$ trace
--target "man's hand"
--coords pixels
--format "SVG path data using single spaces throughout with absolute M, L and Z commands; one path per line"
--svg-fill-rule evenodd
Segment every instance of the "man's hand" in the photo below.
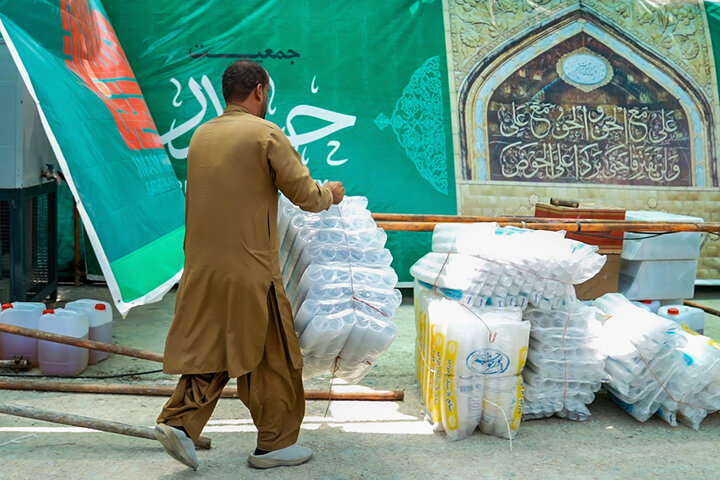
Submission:
M 331 192 L 333 197 L 333 204 L 339 204 L 342 200 L 344 198 L 345 190 L 342 182 L 336 181 L 330 181 L 326 183 L 325 182 L 324 187 L 328 188 Z

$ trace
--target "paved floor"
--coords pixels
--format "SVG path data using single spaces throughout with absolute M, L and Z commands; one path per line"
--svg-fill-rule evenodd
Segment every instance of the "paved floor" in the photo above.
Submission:
M 212 438 L 213 449 L 199 452 L 201 467 L 196 473 L 171 460 L 156 442 L 0 415 L 0 478 L 15 479 L 61 478 L 66 479 L 276 478 L 283 479 L 504 479 L 521 478 L 544 479 L 718 479 L 720 460 L 714 455 L 720 436 L 720 414 L 706 418 L 698 432 L 683 426 L 672 428 L 656 417 L 642 424 L 623 412 L 601 392 L 591 406 L 593 417 L 588 423 L 577 423 L 555 418 L 522 422 L 517 439 L 513 443 L 477 433 L 464 441 L 448 442 L 443 435 L 435 434 L 422 417 L 422 408 L 414 377 L 414 331 L 413 306 L 408 302 L 401 307 L 395 319 L 399 327 L 398 339 L 358 388 L 404 390 L 406 399 L 401 402 L 343 402 L 309 401 L 301 441 L 314 449 L 315 457 L 305 466 L 268 472 L 250 470 L 245 461 L 254 444 L 255 433 L 247 411 L 237 399 L 222 399 L 204 434 Z M 0 401 L 140 425 L 152 425 L 165 399 L 161 397 L 0 391 Z M 174 291 L 161 302 L 134 309 L 125 319 L 115 318 L 114 341 L 119 344 L 161 352 L 174 305 Z M 114 356 L 82 373 L 86 376 L 149 371 L 160 367 L 150 361 Z M 81 298 L 108 299 L 107 289 L 101 287 L 61 288 L 60 302 Z M 149 382 L 174 386 L 176 377 L 155 373 L 110 381 L 128 383 Z M 720 289 L 698 288 L 695 300 L 720 309 Z M 720 318 L 707 316 L 707 332 L 720 339 Z M 309 389 L 329 389 L 330 379 L 323 377 L 306 382 Z

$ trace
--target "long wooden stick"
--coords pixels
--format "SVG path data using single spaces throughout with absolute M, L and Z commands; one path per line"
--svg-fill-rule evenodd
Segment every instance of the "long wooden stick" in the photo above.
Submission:
M 4 324 L 0 323 L 0 332 L 14 334 L 59 343 L 70 345 L 106 352 L 158 362 L 162 363 L 164 355 L 157 353 L 138 349 L 100 342 L 51 333 L 27 328 Z
M 487 216 L 447 215 L 425 214 L 404 214 L 382 213 L 372 213 L 372 217 L 376 221 L 403 222 L 407 222 L 470 223 L 503 222 L 529 222 L 544 223 L 562 221 L 569 221 L 570 217 L 553 217 L 515 216 L 499 216 L 493 217 Z M 582 221 L 592 223 L 614 221 L 606 219 L 587 219 L 583 218 Z
M 0 380 L 0 389 L 77 392 L 92 393 L 112 393 L 119 394 L 171 396 L 175 387 L 116 384 L 70 384 L 59 382 L 24 382 L 25 388 L 21 382 L 13 381 L 9 382 Z M 86 348 L 154 361 L 162 363 L 164 356 L 158 353 L 94 341 L 54 334 L 47 332 L 4 324 L 0 323 L 0 332 L 3 332 Z M 356 392 L 328 392 L 320 390 L 306 390 L 305 394 L 307 400 L 363 400 L 403 401 L 404 391 Z M 221 396 L 228 397 L 238 396 L 234 389 L 226 389 Z
M 596 222 L 579 221 L 575 222 L 566 220 L 562 221 L 555 220 L 551 222 L 524 221 L 498 222 L 500 226 L 508 226 L 540 230 L 558 231 L 562 230 L 573 233 L 599 233 L 611 231 L 656 232 L 703 232 L 720 233 L 720 223 L 697 223 L 639 222 L 614 222 L 610 221 Z M 377 226 L 385 230 L 394 231 L 433 231 L 436 225 L 440 223 L 458 223 L 455 217 L 450 217 L 446 220 L 440 221 L 378 221 Z
M 64 413 L 61 413 L 35 408 L 4 403 L 0 405 L 0 413 L 27 418 L 61 424 L 87 428 L 101 431 L 154 440 L 156 439 L 151 428 L 131 425 L 88 417 Z M 200 437 L 196 444 L 196 448 L 207 449 L 211 448 L 211 439 L 206 437 Z
M 574 219 L 563 217 L 504 216 L 493 217 L 483 216 L 467 216 L 420 214 L 403 214 L 373 213 L 372 215 L 376 222 L 392 225 L 396 222 L 416 224 L 435 223 L 471 223 L 496 222 L 504 226 L 524 226 L 542 224 L 559 224 L 577 228 L 579 222 L 584 231 L 588 225 L 598 226 L 602 230 L 607 230 L 608 226 L 615 230 L 631 231 L 630 230 L 659 232 L 666 231 L 687 231 L 720 232 L 720 223 L 656 222 L 649 222 L 603 219 L 586 219 L 582 218 Z M 537 227 L 537 229 L 550 229 L 559 227 Z
M 158 396 L 171 396 L 175 389 L 173 386 L 153 385 L 121 384 L 75 383 L 52 381 L 22 380 L 8 380 L 0 379 L 0 389 L 15 390 L 49 391 L 60 392 L 116 394 Z M 305 395 L 306 400 L 362 401 L 404 401 L 404 391 L 385 390 L 368 392 L 345 392 L 314 390 L 306 390 Z M 237 390 L 232 387 L 225 387 L 221 395 L 224 398 L 238 398 Z
M 699 308 L 710 314 L 714 315 L 715 316 L 720 317 L 720 310 L 715 309 L 695 302 L 694 301 L 684 300 L 684 304 L 691 307 Z

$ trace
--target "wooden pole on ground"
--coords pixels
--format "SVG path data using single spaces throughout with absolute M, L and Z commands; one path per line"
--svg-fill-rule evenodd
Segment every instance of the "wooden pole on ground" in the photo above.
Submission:
M 20 380 L 10 380 L 0 379 L 0 389 L 15 390 L 49 391 L 58 392 L 115 394 L 157 396 L 171 396 L 175 389 L 175 386 L 124 384 L 77 383 L 54 381 Z M 367 392 L 349 392 L 308 390 L 304 392 L 306 400 L 360 401 L 404 401 L 404 391 L 386 390 Z M 234 387 L 225 387 L 221 395 L 224 398 L 238 398 L 237 391 Z
M 0 405 L 0 413 L 27 418 L 61 424 L 87 428 L 112 433 L 154 440 L 156 439 L 151 428 L 131 425 L 71 414 L 61 413 L 35 408 L 4 403 Z M 196 444 L 196 448 L 207 449 L 211 448 L 211 439 L 206 437 L 200 437 Z
M 27 328 L 4 324 L 0 323 L 0 332 L 13 334 L 59 343 L 106 352 L 158 362 L 162 363 L 163 359 L 163 355 L 158 353 L 122 346 L 56 334 Z
M 137 395 L 171 396 L 175 387 L 164 386 L 113 384 L 72 384 L 60 382 L 31 381 L 25 382 L 0 380 L 0 389 L 34 390 L 41 391 L 58 391 L 82 393 L 103 393 Z M 158 353 L 94 341 L 82 339 L 10 325 L 0 323 L 0 332 L 14 334 L 38 339 L 118 354 L 162 363 L 163 355 Z M 305 390 L 306 400 L 333 400 L 402 401 L 404 397 L 403 391 L 353 392 L 341 392 L 314 390 Z M 237 397 L 234 389 L 226 388 L 222 397 Z

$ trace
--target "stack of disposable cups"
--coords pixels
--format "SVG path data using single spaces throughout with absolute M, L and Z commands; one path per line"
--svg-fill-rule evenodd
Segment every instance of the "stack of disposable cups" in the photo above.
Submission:
M 564 233 L 500 227 L 494 223 L 476 224 L 438 224 L 433 233 L 433 251 L 421 258 L 411 269 L 415 282 L 417 340 L 416 345 L 416 373 L 432 420 L 437 424 L 439 420 L 432 402 L 437 403 L 439 397 L 433 393 L 432 382 L 427 378 L 428 372 L 437 372 L 443 358 L 431 354 L 439 337 L 438 324 L 429 320 L 428 307 L 431 302 L 442 297 L 453 301 L 464 309 L 482 315 L 483 309 L 527 310 L 527 329 L 538 327 L 533 342 L 538 351 L 534 352 L 533 369 L 526 376 L 532 384 L 532 407 L 528 411 L 529 418 L 558 414 L 569 418 L 584 419 L 590 414 L 585 405 L 591 401 L 604 373 L 601 354 L 588 347 L 593 336 L 587 318 L 588 312 L 579 313 L 573 285 L 587 280 L 599 272 L 606 258 L 597 254 L 597 247 L 564 238 Z M 512 385 L 483 383 L 484 392 L 500 392 L 505 399 L 512 398 L 513 392 L 522 392 L 521 366 L 516 372 L 517 382 Z M 573 327 L 564 338 L 553 326 L 560 314 L 567 317 L 570 310 Z M 511 415 L 509 433 L 504 436 L 513 436 L 521 419 Z M 521 398 L 516 401 L 514 414 L 522 415 L 523 403 Z M 562 345 L 563 339 L 574 344 L 572 349 Z
M 686 364 L 686 374 L 676 381 L 681 383 L 677 388 L 683 392 L 678 407 L 677 420 L 697 430 L 706 416 L 720 410 L 720 343 L 705 336 L 688 329 L 684 329 L 679 333 L 687 339 L 687 344 L 679 349 L 682 354 Z
M 547 312 L 534 308 L 528 308 L 522 316 L 531 323 L 531 329 L 527 364 L 523 372 L 523 378 L 525 382 L 525 401 L 523 419 L 543 418 L 554 415 L 573 420 L 586 420 L 591 416 L 587 405 L 591 403 L 605 378 L 604 357 L 599 351 L 596 344 L 599 326 L 595 318 L 595 311 L 581 302 L 576 301 Z
M 564 238 L 562 233 L 508 228 L 500 228 L 496 223 L 466 224 L 448 224 L 438 224 L 433 233 L 433 252 L 427 254 L 412 267 L 411 274 L 422 284 L 449 298 L 474 306 L 518 306 L 523 309 L 529 304 L 547 311 L 574 300 L 576 295 L 571 285 L 584 282 L 599 272 L 605 261 L 605 257 L 597 254 L 597 247 Z
M 684 394 L 683 389 L 687 363 L 681 349 L 687 345 L 687 339 L 681 334 L 679 325 L 634 305 L 621 294 L 606 294 L 594 301 L 593 305 L 601 311 L 601 326 L 598 346 L 606 357 L 605 366 L 609 379 L 605 387 L 613 400 L 631 415 L 643 423 L 656 413 L 672 425 L 676 425 L 676 415 Z
M 495 308 L 491 307 L 476 308 L 435 296 L 432 292 L 415 284 L 418 331 L 422 339 L 418 342 L 416 354 L 420 357 L 417 373 L 428 418 L 438 430 L 443 430 L 450 441 L 469 437 L 477 427 L 483 433 L 506 438 L 514 438 L 518 430 L 522 415 L 523 382 L 520 373 L 525 363 L 530 325 L 522 319 L 521 310 L 516 307 Z
M 401 301 L 401 294 L 396 288 L 397 276 L 391 267 L 392 255 L 384 248 L 387 236 L 375 223 L 367 207 L 367 200 L 363 197 L 347 197 L 340 203 L 321 213 L 307 213 L 292 205 L 285 197 L 281 197 L 278 222 L 280 249 L 280 260 L 286 292 L 291 303 L 295 320 L 295 327 L 304 359 L 303 378 L 308 378 L 327 372 L 352 383 L 360 381 L 389 347 L 398 330 L 392 319 Z

